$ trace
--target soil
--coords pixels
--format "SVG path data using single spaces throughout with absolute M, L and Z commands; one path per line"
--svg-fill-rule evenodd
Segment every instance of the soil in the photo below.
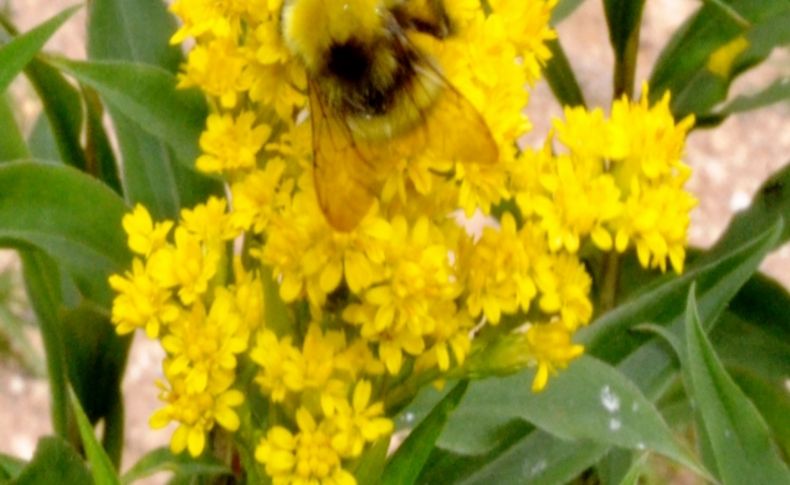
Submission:
M 756 190 L 766 176 L 790 161 L 790 102 L 761 110 L 732 117 L 715 130 L 696 130 L 688 139 L 685 159 L 694 169 L 693 175 L 688 187 L 700 201 L 693 213 L 690 234 L 691 244 L 705 248 L 716 240 L 726 226 L 733 213 L 747 206 Z M 28 459 L 32 456 L 38 437 L 50 433 L 48 391 L 45 378 L 25 372 L 16 360 L 5 358 L 0 353 L 0 436 L 0 452 Z M 600 2 L 587 1 L 559 27 L 560 38 L 582 86 L 589 105 L 606 107 L 610 104 L 612 59 Z M 126 443 L 123 461 L 125 470 L 147 451 L 167 443 L 169 431 L 152 431 L 147 424 L 148 417 L 158 406 L 154 382 L 160 375 L 161 348 L 139 334 L 134 341 L 123 387 L 126 398 Z M 646 3 L 638 61 L 638 80 L 646 79 L 657 56 L 673 31 L 700 3 L 694 0 L 651 0 Z M 561 111 L 544 82 L 534 87 L 527 111 L 534 125 L 533 132 L 526 137 L 526 143 L 539 145 L 550 125 L 550 116 L 560 115 Z M 786 50 L 774 53 L 764 65 L 740 78 L 733 87 L 733 94 L 754 92 L 780 75 L 790 76 L 790 56 Z M 10 7 L 20 31 L 25 31 L 70 5 L 74 4 L 74 0 L 13 0 Z M 73 17 L 49 42 L 46 48 L 76 58 L 84 58 L 84 29 L 85 15 L 83 10 Z M 12 85 L 11 94 L 21 115 L 20 124 L 27 133 L 41 108 L 29 86 L 19 79 Z M 769 257 L 761 268 L 790 288 L 790 245 L 785 245 Z M 18 271 L 18 264 L 13 253 L 0 253 L 0 270 Z M 151 478 L 147 483 L 163 483 L 163 476 Z M 34 330 L 29 330 L 34 341 L 38 338 Z

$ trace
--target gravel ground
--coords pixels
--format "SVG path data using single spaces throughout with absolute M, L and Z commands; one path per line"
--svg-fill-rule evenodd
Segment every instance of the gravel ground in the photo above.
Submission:
M 789 160 L 790 154 L 790 103 L 732 118 L 715 130 L 694 132 L 688 140 L 686 159 L 695 170 L 689 188 L 701 201 L 693 214 L 690 235 L 692 244 L 705 247 L 715 241 L 734 212 L 747 206 L 763 179 Z M 0 452 L 28 458 L 32 455 L 38 437 L 49 432 L 48 389 L 44 379 L 26 375 L 14 362 L 0 361 L 0 432 L 5 437 L 0 443 Z M 608 106 L 611 100 L 611 71 L 612 59 L 599 2 L 588 1 L 560 27 L 560 36 L 576 71 L 590 105 Z M 134 342 L 124 386 L 127 403 L 127 429 L 124 462 L 126 468 L 145 452 L 168 441 L 168 432 L 150 430 L 147 425 L 148 416 L 158 406 L 153 382 L 159 375 L 161 352 L 157 344 L 138 336 Z M 650 0 L 646 5 L 637 79 L 646 79 L 659 52 L 673 30 L 699 3 L 693 0 Z M 12 10 L 20 30 L 26 30 L 71 4 L 75 0 L 12 0 Z M 561 113 L 544 82 L 534 89 L 528 112 L 535 126 L 533 133 L 526 138 L 529 143 L 540 143 L 549 126 L 549 116 Z M 736 93 L 754 91 L 765 85 L 779 73 L 790 74 L 790 57 L 786 51 L 772 56 L 764 66 L 740 79 L 733 88 Z M 84 11 L 77 14 L 48 44 L 47 49 L 79 58 L 84 58 Z M 11 91 L 20 108 L 22 126 L 27 131 L 40 109 L 29 87 L 17 81 Z M 768 258 L 762 267 L 765 271 L 790 287 L 790 246 L 786 245 Z M 0 267 L 17 267 L 13 254 L 0 254 Z M 150 483 L 162 482 L 160 477 Z

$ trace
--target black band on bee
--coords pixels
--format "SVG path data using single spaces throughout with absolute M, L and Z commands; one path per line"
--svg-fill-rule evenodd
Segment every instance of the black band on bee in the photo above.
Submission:
M 402 43 L 399 37 L 386 39 L 386 49 L 375 44 L 365 43 L 352 38 L 343 43 L 330 46 L 323 76 L 325 82 L 330 80 L 338 89 L 325 85 L 325 93 L 328 97 L 328 101 L 334 108 L 349 114 L 377 116 L 388 113 L 398 94 L 416 75 L 413 64 L 416 58 L 412 49 Z M 333 93 L 342 93 L 341 97 L 333 97 Z

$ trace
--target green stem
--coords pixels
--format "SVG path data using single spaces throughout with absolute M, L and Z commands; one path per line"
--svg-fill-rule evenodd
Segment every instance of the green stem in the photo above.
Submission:
M 602 314 L 615 306 L 619 286 L 620 266 L 620 253 L 613 249 L 605 254 L 603 264 L 601 289 L 599 307 Z

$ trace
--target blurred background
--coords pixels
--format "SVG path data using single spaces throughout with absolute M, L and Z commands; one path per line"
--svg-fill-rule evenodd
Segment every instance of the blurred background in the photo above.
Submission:
M 748 206 L 759 185 L 768 175 L 790 161 L 790 102 L 731 117 L 715 130 L 695 130 L 688 139 L 685 160 L 694 170 L 688 189 L 700 200 L 693 213 L 689 237 L 691 245 L 706 247 L 715 241 L 735 212 Z M 43 352 L 24 293 L 18 262 L 13 252 L 0 251 L 0 436 L 0 452 L 28 459 L 32 456 L 39 436 L 51 433 L 47 382 L 44 376 Z M 613 60 L 600 1 L 586 1 L 574 14 L 559 25 L 559 35 L 590 106 L 608 107 L 611 102 Z M 147 423 L 149 415 L 158 407 L 155 381 L 159 376 L 162 353 L 157 344 L 138 335 L 133 344 L 124 384 L 126 400 L 126 440 L 123 463 L 125 469 L 147 451 L 167 443 L 170 430 L 151 430 Z M 647 78 L 658 55 L 672 33 L 701 3 L 697 0 L 651 0 L 646 2 L 638 61 L 637 84 Z M 533 87 L 527 112 L 534 127 L 523 142 L 535 146 L 541 145 L 551 125 L 551 116 L 560 116 L 562 111 L 544 81 Z M 0 0 L 0 9 L 10 13 L 20 31 L 25 31 L 73 4 L 75 0 Z M 755 92 L 780 75 L 790 76 L 790 53 L 786 50 L 774 53 L 762 66 L 738 79 L 732 87 L 731 95 Z M 76 14 L 51 40 L 45 49 L 74 58 L 85 58 L 85 10 Z M 21 117 L 18 121 L 24 132 L 28 134 L 42 109 L 30 86 L 21 78 L 15 81 L 8 94 Z M 763 263 L 763 271 L 790 287 L 790 245 L 784 245 Z M 686 473 L 673 477 L 673 483 L 695 483 L 695 479 Z

